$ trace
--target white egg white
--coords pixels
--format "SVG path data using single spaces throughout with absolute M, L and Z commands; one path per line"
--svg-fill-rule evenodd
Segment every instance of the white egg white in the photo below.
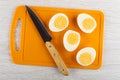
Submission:
M 49 24 L 49 29 L 54 32 L 58 32 L 63 30 L 68 26 L 69 22 L 68 18 L 65 14 L 61 13 L 58 13 L 56 14 L 50 19 Z M 55 27 L 54 23 L 55 19 L 59 16 L 64 16 L 66 18 L 67 22 L 66 26 L 65 27 L 60 29 Z
M 79 27 L 82 31 L 86 33 L 90 33 L 93 32 L 97 25 L 96 21 L 93 17 L 88 14 L 82 13 L 83 14 L 79 14 L 77 18 L 77 23 Z M 88 30 L 87 30 L 83 27 L 82 23 L 84 20 L 85 19 L 88 18 L 92 19 L 95 25 L 94 25 L 92 29 Z
M 77 32 L 72 30 L 68 30 L 64 35 L 63 39 L 63 43 L 66 50 L 70 52 L 74 51 L 78 46 L 80 43 L 80 34 Z M 67 38 L 70 33 L 74 33 L 78 35 L 78 42 L 77 43 L 73 45 L 68 43 Z
M 76 59 L 77 63 L 83 66 L 87 66 L 93 63 L 95 59 L 96 55 L 96 50 L 94 48 L 90 47 L 85 47 L 87 48 L 84 48 L 79 51 L 78 52 L 76 56 Z M 88 64 L 84 64 L 80 62 L 80 58 L 81 54 L 87 53 L 86 52 L 90 54 L 92 57 L 92 59 L 90 63 Z

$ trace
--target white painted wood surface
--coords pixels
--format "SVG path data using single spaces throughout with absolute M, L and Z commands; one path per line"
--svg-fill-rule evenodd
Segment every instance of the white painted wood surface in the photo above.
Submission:
M 120 80 L 120 0 L 0 0 L 0 80 Z M 71 8 L 84 9 L 94 9 L 101 10 L 104 12 L 105 16 L 105 24 L 104 43 L 103 64 L 102 68 L 98 70 L 92 70 L 74 69 L 70 69 L 71 72 L 69 76 L 67 77 L 60 74 L 56 68 L 50 67 L 31 66 L 19 65 L 13 64 L 11 61 L 9 49 L 9 33 L 11 21 L 12 16 L 15 8 L 19 5 L 25 5 L 25 4 L 38 6 L 57 7 Z

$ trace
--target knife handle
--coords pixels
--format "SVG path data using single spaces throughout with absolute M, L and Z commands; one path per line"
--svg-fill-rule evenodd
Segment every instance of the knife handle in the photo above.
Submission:
M 46 42 L 45 44 L 47 48 L 55 62 L 59 70 L 62 74 L 67 76 L 69 73 L 69 71 L 61 57 L 58 52 L 55 48 L 53 44 L 50 42 Z

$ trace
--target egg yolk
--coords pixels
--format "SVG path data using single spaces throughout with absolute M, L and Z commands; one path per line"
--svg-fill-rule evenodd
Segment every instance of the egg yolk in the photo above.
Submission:
M 70 33 L 67 38 L 68 43 L 73 45 L 77 43 L 79 39 L 78 40 L 78 35 L 74 33 Z
M 93 20 L 91 18 L 87 18 L 83 20 L 82 24 L 85 29 L 88 30 L 92 29 L 94 26 L 95 25 Z
M 83 53 L 81 54 L 79 59 L 82 64 L 89 64 L 92 60 L 92 56 L 90 54 L 86 52 L 87 53 Z
M 63 28 L 67 25 L 67 21 L 65 17 L 63 16 L 59 16 L 55 19 L 54 23 L 55 27 L 60 29 Z

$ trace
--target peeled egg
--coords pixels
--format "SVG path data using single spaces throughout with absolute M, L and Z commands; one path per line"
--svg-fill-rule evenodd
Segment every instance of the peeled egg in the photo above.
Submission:
M 95 59 L 96 55 L 96 52 L 94 48 L 90 47 L 87 47 L 82 49 L 77 53 L 76 58 L 76 59 L 78 63 L 79 64 L 83 66 L 87 66 L 93 63 Z
M 64 35 L 63 39 L 63 43 L 66 50 L 72 52 L 70 51 L 74 51 L 78 46 L 80 42 L 80 34 L 77 32 L 72 30 L 68 30 Z
M 49 24 L 49 29 L 54 32 L 58 32 L 63 30 L 68 26 L 69 22 L 68 18 L 65 14 L 61 13 L 58 13 L 56 14 L 50 19 Z
M 79 27 L 82 31 L 86 33 L 89 33 L 93 32 L 97 25 L 96 21 L 93 17 L 88 14 L 86 14 L 82 13 L 84 14 L 79 14 L 77 18 L 77 23 Z

